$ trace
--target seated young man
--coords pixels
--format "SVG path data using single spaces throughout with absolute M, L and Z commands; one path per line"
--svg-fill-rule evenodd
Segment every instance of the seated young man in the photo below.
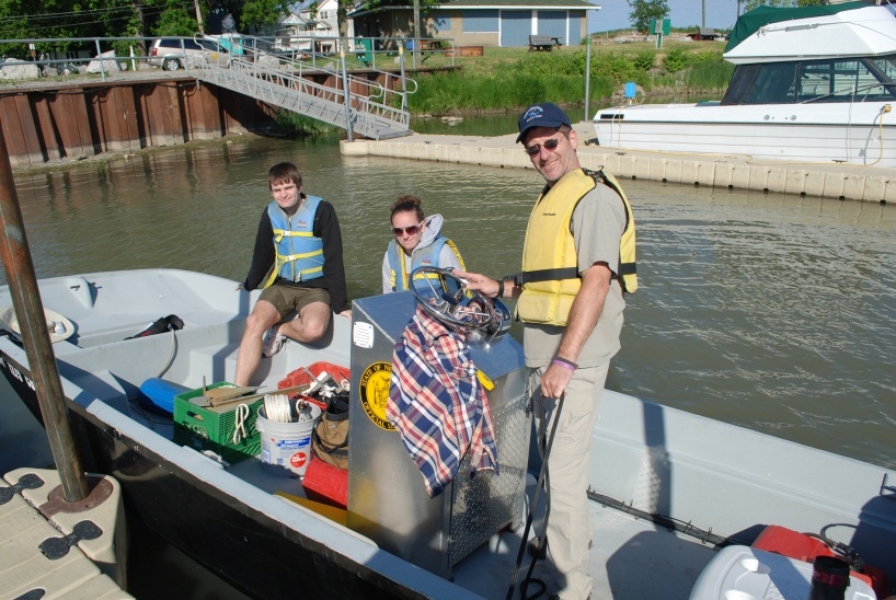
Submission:
M 346 291 L 341 233 L 334 207 L 320 197 L 302 194 L 302 176 L 294 164 L 285 162 L 273 166 L 268 173 L 269 188 L 274 199 L 263 212 L 259 223 L 251 265 L 246 279 L 237 289 L 251 290 L 264 288 L 249 317 L 239 350 L 234 383 L 240 386 L 248 386 L 262 356 L 270 357 L 277 353 L 288 338 L 307 343 L 321 338 L 327 330 L 331 311 L 350 318 L 350 309 Z M 296 319 L 283 320 L 294 311 L 297 315 Z

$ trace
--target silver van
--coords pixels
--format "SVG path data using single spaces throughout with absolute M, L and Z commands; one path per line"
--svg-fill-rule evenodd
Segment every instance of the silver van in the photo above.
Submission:
M 214 41 L 201 38 L 187 38 L 172 37 L 154 39 L 149 51 L 149 64 L 170 71 L 175 71 L 181 68 L 186 64 L 191 67 L 200 67 L 211 66 L 226 67 L 229 62 L 229 52 Z

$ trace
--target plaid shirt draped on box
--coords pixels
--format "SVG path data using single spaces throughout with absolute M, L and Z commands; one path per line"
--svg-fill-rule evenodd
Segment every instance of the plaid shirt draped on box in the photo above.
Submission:
M 418 307 L 415 315 L 394 347 L 391 381 L 387 417 L 396 427 L 406 448 L 421 472 L 429 497 L 436 497 L 456 476 L 461 461 L 467 452 L 471 452 L 471 473 L 486 469 L 498 471 L 497 454 L 491 415 L 486 395 L 477 377 L 477 371 L 465 342 L 456 334 Z

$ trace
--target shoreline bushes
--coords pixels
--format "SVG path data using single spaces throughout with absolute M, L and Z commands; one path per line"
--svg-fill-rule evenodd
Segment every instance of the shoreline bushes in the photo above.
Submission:
M 497 64 L 490 70 L 478 68 L 428 74 L 417 78 L 418 91 L 408 97 L 408 108 L 415 114 L 443 114 L 447 112 L 503 111 L 514 110 L 547 99 L 564 105 L 581 105 L 585 96 L 585 73 L 586 52 L 579 47 L 572 51 L 530 54 L 523 57 Z M 642 50 L 636 53 L 606 52 L 592 54 L 589 102 L 609 101 L 626 82 L 636 82 L 647 94 L 698 93 L 718 94 L 721 98 L 733 71 L 733 65 L 723 61 L 721 51 L 694 52 L 680 47 L 664 53 L 653 50 Z

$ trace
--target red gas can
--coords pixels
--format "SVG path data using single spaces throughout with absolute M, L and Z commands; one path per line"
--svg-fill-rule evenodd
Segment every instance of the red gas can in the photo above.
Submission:
M 348 471 L 340 469 L 316 458 L 312 457 L 304 475 L 302 482 L 306 495 L 309 499 L 345 509 L 347 505 Z

